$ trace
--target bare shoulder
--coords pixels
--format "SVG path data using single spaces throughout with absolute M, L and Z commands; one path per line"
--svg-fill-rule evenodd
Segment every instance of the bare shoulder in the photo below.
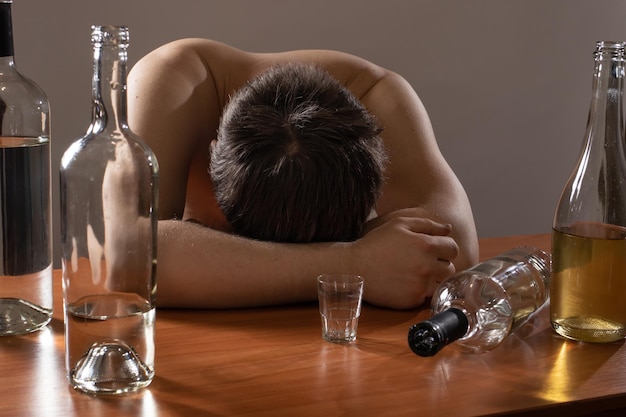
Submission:
M 138 62 L 131 72 L 131 78 L 140 78 L 144 81 L 151 78 L 172 80 L 172 77 L 178 76 L 188 83 L 196 84 L 209 83 L 214 85 L 222 106 L 230 93 L 243 85 L 252 78 L 272 66 L 290 62 L 310 63 L 321 67 L 352 91 L 357 98 L 362 98 L 380 81 L 397 75 L 390 71 L 365 59 L 349 53 L 331 50 L 298 50 L 275 52 L 249 52 L 214 40 L 197 38 L 189 38 L 174 41 L 166 44 L 149 53 Z
M 204 61 L 210 58 L 220 57 L 223 59 L 228 56 L 233 56 L 245 54 L 245 52 L 220 42 L 208 39 L 196 38 L 187 38 L 173 41 L 165 44 L 153 50 L 140 59 L 137 65 L 141 66 L 151 64 L 177 64 L 177 66 L 184 66 L 194 61 Z
M 175 88 L 188 87 L 195 88 L 205 86 L 215 89 L 214 93 L 221 94 L 231 88 L 230 83 L 241 84 L 239 80 L 248 77 L 251 58 L 250 54 L 214 40 L 195 38 L 188 38 L 174 41 L 159 47 L 141 58 L 131 70 L 129 78 L 131 82 L 139 82 L 154 90 L 154 86 L 149 83 L 167 82 Z

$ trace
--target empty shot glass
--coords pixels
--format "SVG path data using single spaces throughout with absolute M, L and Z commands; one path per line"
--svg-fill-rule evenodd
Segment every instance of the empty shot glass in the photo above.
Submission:
M 364 280 L 361 276 L 348 274 L 324 274 L 317 277 L 319 306 L 322 324 L 322 336 L 324 340 L 336 343 L 346 343 L 353 342 L 357 336 L 357 327 L 361 309 Z

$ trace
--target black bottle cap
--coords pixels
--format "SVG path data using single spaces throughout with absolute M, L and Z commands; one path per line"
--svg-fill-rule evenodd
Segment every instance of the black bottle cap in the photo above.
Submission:
M 443 347 L 465 335 L 469 327 L 469 323 L 467 317 L 461 310 L 455 308 L 451 308 L 435 315 L 426 321 L 415 324 L 409 329 L 408 338 L 409 346 L 414 353 L 422 357 L 432 356 L 439 352 Z

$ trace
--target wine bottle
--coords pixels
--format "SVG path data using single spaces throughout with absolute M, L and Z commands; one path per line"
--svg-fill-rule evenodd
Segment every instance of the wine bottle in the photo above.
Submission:
M 553 328 L 561 336 L 583 342 L 612 342 L 626 338 L 626 151 L 624 146 L 623 113 L 623 100 L 625 61 L 625 42 L 600 41 L 595 46 L 591 102 L 584 141 L 577 163 L 564 187 L 555 212 L 553 227 L 553 264 L 554 272 L 550 316 Z
M 15 66 L 12 24 L 11 1 L 0 1 L 0 335 L 22 334 L 40 329 L 51 320 L 53 307 L 52 282 L 52 230 L 50 160 L 50 106 L 45 93 L 35 82 L 22 75 Z
M 126 109 L 126 68 L 129 31 L 125 26 L 93 26 L 91 37 L 93 52 L 92 105 L 92 121 L 86 135 L 72 143 L 62 156 L 60 175 L 62 270 L 65 310 L 66 359 L 70 383 L 79 390 L 91 393 L 124 393 L 137 390 L 150 384 L 154 375 L 154 330 L 155 320 L 158 163 L 150 148 L 128 128 Z

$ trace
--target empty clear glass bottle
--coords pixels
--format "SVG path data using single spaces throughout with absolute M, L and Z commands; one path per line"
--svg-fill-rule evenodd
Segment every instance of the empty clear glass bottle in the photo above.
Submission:
M 623 124 L 624 42 L 601 41 L 597 43 L 594 55 L 594 66 L 591 103 L 583 146 L 577 163 L 564 188 L 556 209 L 553 226 L 553 276 L 550 318 L 555 331 L 565 337 L 586 342 L 609 342 L 623 339 L 626 335 L 626 163 Z
M 50 177 L 50 113 L 48 100 L 41 88 L 18 72 L 14 59 L 11 6 L 12 1 L 0 1 L 0 335 L 22 334 L 40 329 L 50 321 L 53 307 L 52 282 L 51 184 Z
M 519 247 L 487 260 L 471 268 L 441 282 L 435 291 L 431 304 L 432 317 L 428 320 L 414 325 L 409 329 L 408 340 L 410 348 L 420 356 L 433 356 L 447 345 L 453 342 L 464 352 L 479 353 L 491 350 L 496 347 L 510 334 L 514 332 L 531 317 L 531 315 L 548 301 L 551 272 L 550 263 L 550 255 L 543 251 L 532 247 Z
M 71 384 L 79 390 L 94 393 L 122 393 L 137 390 L 149 384 L 154 376 L 154 326 L 155 322 L 157 197 L 158 166 L 154 155 L 148 146 L 128 129 L 126 111 L 126 68 L 129 33 L 127 27 L 93 26 L 91 38 L 93 49 L 93 74 L 92 87 L 93 105 L 92 122 L 85 136 L 71 144 L 62 157 L 60 174 L 62 267 L 65 313 L 66 361 Z

